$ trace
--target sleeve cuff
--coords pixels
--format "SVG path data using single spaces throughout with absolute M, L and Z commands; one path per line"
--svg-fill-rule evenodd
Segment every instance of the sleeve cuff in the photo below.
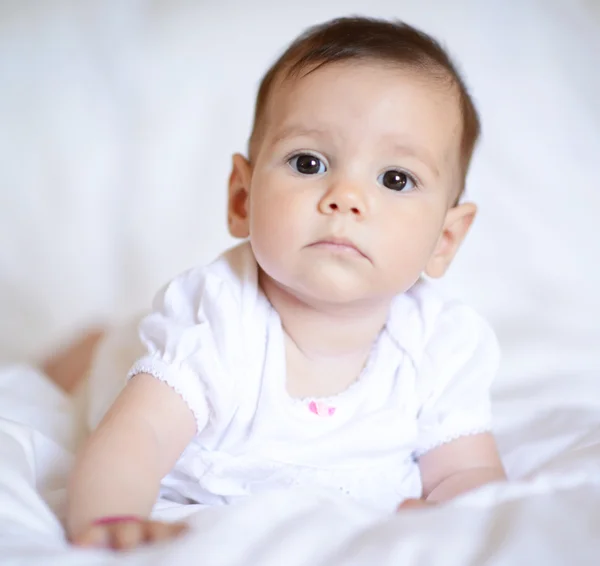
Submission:
M 417 447 L 413 453 L 414 457 L 417 459 L 433 449 L 456 440 L 462 437 L 488 433 L 492 431 L 491 422 L 480 421 L 468 424 L 464 422 L 461 426 L 434 428 L 436 429 L 422 431 L 420 435 Z
M 146 356 L 136 361 L 128 373 L 127 378 L 129 380 L 136 375 L 144 373 L 152 376 L 170 386 L 182 398 L 194 415 L 198 432 L 202 431 L 208 422 L 209 412 L 205 389 L 198 375 L 184 364 L 169 364 L 158 358 L 151 356 Z

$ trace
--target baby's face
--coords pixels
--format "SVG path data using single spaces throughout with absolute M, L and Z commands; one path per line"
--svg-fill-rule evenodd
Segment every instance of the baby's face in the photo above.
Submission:
M 340 303 L 389 298 L 412 287 L 442 245 L 447 214 L 457 196 L 459 181 L 459 155 L 461 120 L 455 90 L 410 71 L 377 64 L 330 64 L 301 78 L 286 81 L 273 89 L 264 117 L 265 123 L 250 175 L 246 206 L 249 237 L 258 262 L 270 280 L 305 299 Z

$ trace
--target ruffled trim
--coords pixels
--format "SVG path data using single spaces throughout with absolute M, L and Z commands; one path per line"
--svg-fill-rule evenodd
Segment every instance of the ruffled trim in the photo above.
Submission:
M 176 367 L 168 364 L 161 360 L 151 356 L 147 356 L 136 361 L 128 373 L 127 378 L 128 380 L 137 375 L 143 373 L 151 375 L 169 386 L 182 398 L 195 417 L 198 432 L 204 429 L 208 421 L 208 406 L 206 400 L 206 395 L 204 387 L 199 378 L 189 367 L 181 364 Z
M 381 333 L 374 343 L 365 364 L 356 380 L 350 383 L 347 388 L 336 394 L 325 396 L 289 397 L 292 405 L 306 407 L 310 402 L 321 403 L 331 405 L 336 405 L 345 402 L 345 399 L 356 395 L 357 390 L 359 391 L 365 386 L 365 382 L 370 376 L 380 349 L 378 349 Z
M 492 427 L 489 424 L 453 432 L 437 438 L 425 444 L 424 447 L 414 451 L 415 458 L 418 459 L 426 453 L 436 448 L 454 441 L 466 436 L 472 436 L 480 434 L 487 433 L 492 431 Z

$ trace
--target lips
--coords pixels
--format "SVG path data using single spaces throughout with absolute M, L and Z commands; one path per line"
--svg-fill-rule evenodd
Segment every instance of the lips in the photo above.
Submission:
M 367 255 L 350 239 L 345 237 L 327 237 L 312 243 L 309 247 L 323 248 L 342 253 L 346 253 L 355 254 L 363 257 L 369 259 Z

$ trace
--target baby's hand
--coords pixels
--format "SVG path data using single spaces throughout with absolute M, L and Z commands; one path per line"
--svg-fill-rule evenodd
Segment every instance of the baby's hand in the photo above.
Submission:
M 397 511 L 412 509 L 418 509 L 429 508 L 434 505 L 434 503 L 426 501 L 422 499 L 410 498 L 412 499 L 407 499 L 403 501 L 403 503 L 398 506 Z
M 85 547 L 108 548 L 120 550 L 128 550 L 144 544 L 174 538 L 186 531 L 188 526 L 184 523 L 175 523 L 127 518 L 111 518 L 107 520 L 101 520 L 93 524 L 76 536 L 71 539 L 73 545 Z

